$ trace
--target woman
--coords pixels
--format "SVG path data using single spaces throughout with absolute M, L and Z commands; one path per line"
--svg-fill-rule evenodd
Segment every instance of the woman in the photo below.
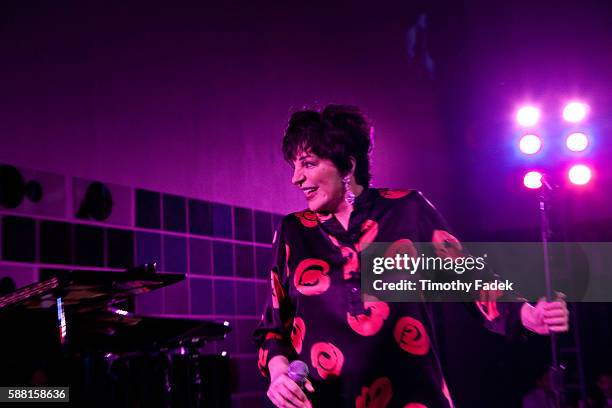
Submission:
M 363 303 L 360 294 L 359 254 L 370 242 L 432 242 L 435 250 L 443 251 L 447 243 L 458 243 L 437 211 L 419 192 L 370 188 L 370 155 L 372 146 L 369 123 L 357 107 L 329 105 L 321 112 L 306 110 L 292 114 L 283 141 L 284 158 L 293 166 L 292 183 L 304 193 L 309 209 L 285 216 L 276 234 L 273 251 L 275 259 L 271 274 L 272 288 L 270 302 L 254 335 L 259 348 L 259 369 L 271 379 L 267 396 L 278 407 L 362 407 L 453 407 L 430 336 L 430 323 L 423 303 L 387 303 L 372 299 Z M 510 336 L 518 334 L 523 326 L 538 333 L 568 331 L 568 313 L 563 301 L 546 303 L 542 301 L 534 307 L 525 303 L 477 303 L 487 327 Z M 288 363 L 294 359 L 302 360 L 309 365 L 311 379 L 304 384 L 310 399 L 287 375 Z

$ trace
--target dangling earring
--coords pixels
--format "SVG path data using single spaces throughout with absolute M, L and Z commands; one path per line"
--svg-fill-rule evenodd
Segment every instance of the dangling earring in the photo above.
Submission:
M 353 204 L 355 200 L 355 196 L 353 192 L 351 191 L 350 186 L 350 179 L 349 175 L 348 175 L 343 178 L 344 192 L 344 197 L 345 201 L 350 205 L 354 205 Z

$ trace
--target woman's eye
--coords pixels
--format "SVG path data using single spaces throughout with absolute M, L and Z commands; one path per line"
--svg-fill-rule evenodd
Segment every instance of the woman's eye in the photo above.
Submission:
M 316 164 L 313 162 L 304 162 L 304 167 L 306 168 L 310 168 L 315 167 Z

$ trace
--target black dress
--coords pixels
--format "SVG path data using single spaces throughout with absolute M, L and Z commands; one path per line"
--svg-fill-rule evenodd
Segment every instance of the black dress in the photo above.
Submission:
M 416 191 L 369 188 L 358 196 L 346 231 L 335 217 L 319 215 L 307 210 L 285 216 L 275 236 L 273 252 L 274 262 L 271 271 L 271 299 L 254 334 L 259 350 L 259 367 L 263 375 L 268 375 L 267 364 L 272 357 L 281 354 L 290 360 L 299 359 L 308 364 L 315 393 L 311 397 L 313 407 L 362 407 L 447 408 L 453 406 L 432 340 L 430 321 L 425 303 L 388 303 L 376 300 L 363 303 L 360 296 L 359 254 L 370 242 L 432 242 L 432 250 L 442 257 L 449 245 L 458 242 L 448 231 L 445 221 L 424 196 Z M 486 327 L 494 331 L 507 334 L 520 330 L 520 303 L 489 302 L 475 302 Z

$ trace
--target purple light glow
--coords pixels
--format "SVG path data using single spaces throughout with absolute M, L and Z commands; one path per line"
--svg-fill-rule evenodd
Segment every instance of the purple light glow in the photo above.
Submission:
M 566 139 L 566 145 L 569 150 L 575 152 L 579 152 L 583 151 L 587 148 L 589 144 L 589 140 L 586 134 L 580 132 L 570 133 Z
M 529 155 L 533 155 L 540 151 L 542 146 L 542 142 L 541 138 L 534 134 L 529 134 L 522 136 L 519 142 L 519 147 L 522 153 Z
M 586 165 L 578 164 L 580 165 L 575 165 L 571 167 L 568 173 L 568 176 L 571 183 L 577 185 L 586 185 L 590 181 L 592 177 L 592 173 L 590 168 Z
M 543 186 L 542 185 L 542 175 L 540 172 L 536 171 L 531 171 L 525 174 L 523 182 L 525 186 L 526 187 L 530 189 L 538 189 Z
M 581 102 L 570 102 L 564 107 L 563 112 L 563 117 L 566 121 L 574 123 L 580 122 L 585 118 L 588 111 L 588 105 Z
M 534 106 L 523 106 L 518 110 L 516 115 L 516 119 L 519 125 L 523 127 L 531 127 L 536 125 L 540 118 L 541 114 L 540 110 Z

